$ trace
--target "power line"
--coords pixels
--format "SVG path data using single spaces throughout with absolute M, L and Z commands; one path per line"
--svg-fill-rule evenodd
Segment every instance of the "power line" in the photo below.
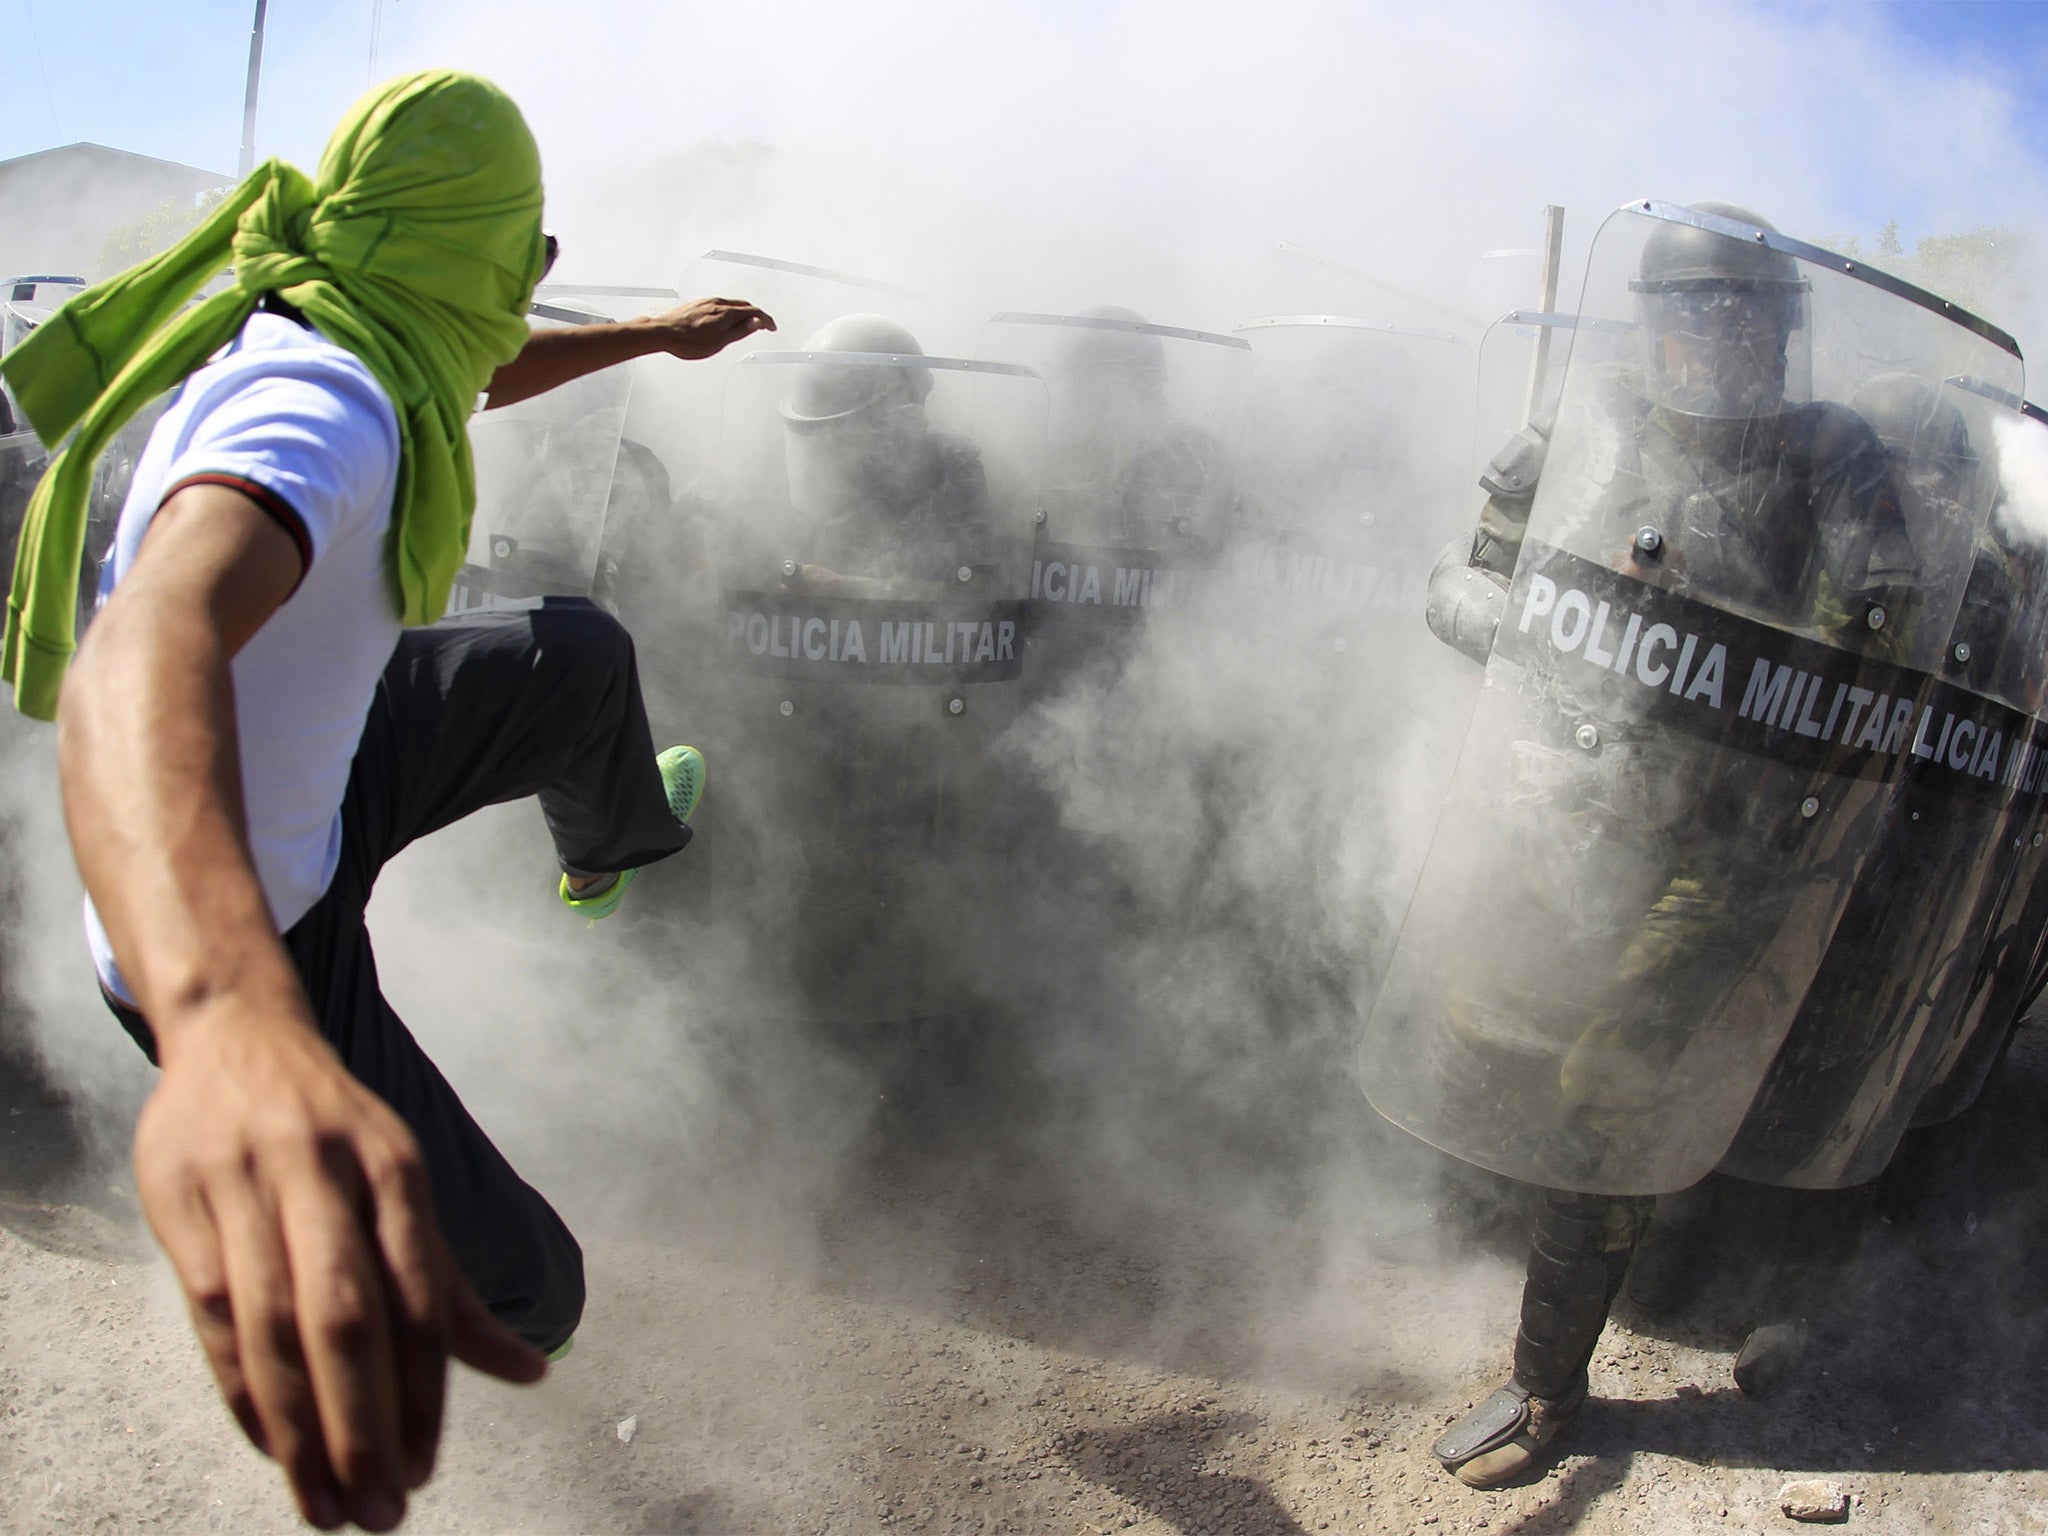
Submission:
M 45 62 L 40 46 L 39 35 L 35 26 L 33 7 L 27 7 L 25 13 L 27 18 L 41 78 L 57 139 L 61 143 L 66 137 L 54 104 L 54 97 L 49 84 Z

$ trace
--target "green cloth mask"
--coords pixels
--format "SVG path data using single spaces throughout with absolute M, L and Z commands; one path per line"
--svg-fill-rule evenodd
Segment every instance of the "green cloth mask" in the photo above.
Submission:
M 538 148 L 514 103 L 493 84 L 456 71 L 428 71 L 389 81 L 357 102 L 328 143 L 316 182 L 278 159 L 259 167 L 200 227 L 169 251 L 76 295 L 0 363 L 25 415 L 46 444 L 77 432 L 50 463 L 27 509 L 17 549 L 0 668 L 24 714 L 54 720 L 64 671 L 75 648 L 74 618 L 93 465 L 120 429 L 147 401 L 175 387 L 232 341 L 265 293 L 276 291 L 328 339 L 358 356 L 390 395 L 402 448 L 388 551 L 396 598 L 407 625 L 439 619 L 466 549 L 476 490 L 466 422 L 497 367 L 517 355 L 529 335 L 524 316 L 544 264 Z M 232 284 L 188 309 L 186 305 L 233 258 Z

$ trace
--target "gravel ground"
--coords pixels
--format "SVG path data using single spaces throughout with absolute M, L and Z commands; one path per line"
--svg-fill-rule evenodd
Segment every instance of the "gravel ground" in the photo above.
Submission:
M 910 1117 L 870 1139 L 855 1175 L 805 1197 L 805 1221 L 742 1222 L 772 1192 L 733 1168 L 719 1196 L 694 1191 L 626 1221 L 589 1202 L 592 1305 L 575 1354 L 534 1391 L 460 1380 L 439 1478 L 416 1503 L 409 1529 L 438 1532 L 948 1531 L 1206 1533 L 1790 1530 L 1775 1495 L 1789 1477 L 1828 1476 L 1852 1495 L 1851 1526 L 1895 1533 L 2048 1530 L 2044 1368 L 2024 1262 L 2039 1237 L 2032 1176 L 2048 1137 L 2035 1121 L 2048 1053 L 2029 1031 L 1979 1115 L 1920 1145 L 1856 1213 L 1853 1250 L 1822 1291 L 1827 1303 L 1797 1379 L 1764 1403 L 1736 1392 L 1728 1368 L 1767 1274 L 1810 1249 L 1827 1200 L 1757 1194 L 1726 1225 L 1727 1261 L 1677 1321 L 1654 1326 L 1625 1310 L 1594 1365 L 1595 1398 L 1555 1472 L 1527 1487 L 1480 1495 L 1436 1471 L 1425 1446 L 1502 1372 L 1517 1280 L 1510 1233 L 1416 1264 L 1413 1236 L 1321 1226 L 1315 1244 L 1254 1254 L 1203 1233 L 1107 1234 L 1030 1195 L 1031 1173 Z M 18 1531 L 264 1530 L 292 1525 L 274 1474 L 240 1441 L 215 1401 L 164 1269 L 137 1232 L 117 1164 L 75 1134 L 72 1115 L 16 1070 L 4 1103 L 7 1182 L 0 1235 L 0 1514 Z
M 1551 1474 L 1494 1495 L 1463 1489 L 1426 1456 L 1435 1434 L 1505 1375 L 1522 1260 L 1516 1218 L 1379 1125 L 1348 1085 L 1348 1034 L 1296 1029 L 1229 1057 L 1244 1029 L 1221 1008 L 1203 1051 L 1188 1049 L 1202 1021 L 1168 1010 L 1163 1034 L 1112 1020 L 1108 1045 L 1077 1029 L 1036 1055 L 989 1024 L 901 1049 L 707 1022 L 718 979 L 741 966 L 710 913 L 679 928 L 652 870 L 640 917 L 570 934 L 530 870 L 546 866 L 538 818 L 517 806 L 476 818 L 401 859 L 374 909 L 385 986 L 477 1114 L 583 1237 L 592 1294 L 575 1353 L 530 1391 L 458 1377 L 439 1472 L 406 1527 L 417 1532 L 1004 1532 L 1286 1536 L 1298 1532 L 1665 1532 L 1790 1530 L 1776 1494 L 1793 1477 L 1831 1478 L 1851 1495 L 1850 1527 L 1885 1532 L 2048 1532 L 2048 1284 L 2037 1273 L 2048 1217 L 2038 1170 L 2048 1165 L 2048 1030 L 2023 1030 L 2002 1076 L 1963 1122 L 1915 1137 L 1879 1185 L 1840 1196 L 1728 1189 L 1711 1259 L 1691 1266 L 1692 1294 L 1655 1321 L 1625 1302 L 1593 1365 L 1593 1398 Z M 136 1223 L 124 1142 L 150 1073 L 98 1008 L 78 958 L 74 905 L 53 898 L 17 927 L 8 981 L 33 1001 L 44 1067 L 27 1067 L 20 1018 L 0 1008 L 0 1528 L 22 1532 L 287 1530 L 295 1524 L 275 1473 L 242 1442 L 215 1397 L 166 1270 Z M 1814 1340 L 1791 1377 L 1761 1402 L 1735 1390 L 1729 1369 L 1747 1331 L 1802 1297 Z M 53 833 L 29 874 L 46 889 L 67 874 Z

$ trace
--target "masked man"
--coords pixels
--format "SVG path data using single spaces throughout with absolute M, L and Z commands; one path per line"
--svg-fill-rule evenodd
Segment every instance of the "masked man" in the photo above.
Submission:
M 743 302 L 708 300 L 651 321 L 530 335 L 522 317 L 550 258 L 537 148 L 513 102 L 482 79 L 439 70 L 394 80 L 360 100 L 332 137 L 316 178 L 272 160 L 176 248 L 80 294 L 4 361 L 7 383 L 45 443 L 66 437 L 27 510 L 7 617 L 3 671 L 25 713 L 59 720 L 59 769 L 95 963 L 115 1014 L 163 1071 L 135 1132 L 141 1203 L 177 1273 L 222 1393 L 252 1442 L 281 1464 L 309 1521 L 390 1529 L 434 1463 L 449 1354 L 508 1380 L 534 1380 L 574 1332 L 583 1298 L 580 1252 L 561 1220 L 496 1150 L 381 996 L 363 915 L 378 869 L 408 843 L 485 805 L 537 793 L 564 868 L 563 895 L 593 918 L 614 907 L 636 869 L 682 848 L 703 765 L 689 748 L 654 754 L 626 634 L 585 602 L 437 623 L 465 549 L 475 494 L 465 422 L 484 391 L 499 405 L 643 353 L 705 357 L 770 320 Z M 176 390 L 136 466 L 92 629 L 71 660 L 81 545 L 94 460 L 138 408 Z M 231 261 L 231 282 L 189 304 Z

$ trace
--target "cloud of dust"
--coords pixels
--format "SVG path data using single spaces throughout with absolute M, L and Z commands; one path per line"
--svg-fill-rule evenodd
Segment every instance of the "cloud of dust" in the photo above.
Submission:
M 2003 412 L 1994 419 L 1994 444 L 2003 493 L 2000 511 L 2005 520 L 2035 544 L 2048 544 L 2048 434 L 2039 423 Z
M 494 1136 L 577 1219 L 824 1263 L 826 1218 L 956 1096 L 998 1169 L 946 1194 L 953 1216 L 896 1261 L 903 1275 L 951 1263 L 985 1191 L 1159 1262 L 1170 1303 L 1145 1327 L 1168 1339 L 1202 1327 L 1177 1255 L 1279 1304 L 1317 1296 L 1351 1327 L 1373 1324 L 1330 1300 L 1436 1197 L 1437 1159 L 1377 1124 L 1349 1079 L 1352 1044 L 1429 836 L 1479 671 L 1432 640 L 1420 617 L 1428 567 L 1477 510 L 1471 466 L 1515 426 L 1517 355 L 1481 344 L 1505 264 L 1483 256 L 1532 244 L 1543 203 L 1569 207 L 1564 307 L 1601 214 L 1629 196 L 1732 197 L 1808 234 L 1864 225 L 1896 206 L 1935 228 L 2015 221 L 2042 202 L 2043 167 L 1994 81 L 1915 57 L 1852 9 L 1363 6 L 1229 7 L 938 5 L 563 8 L 521 2 L 456 5 L 420 56 L 489 72 L 523 101 L 543 142 L 565 284 L 687 285 L 787 304 L 785 330 L 744 350 L 799 346 L 809 326 L 856 309 L 893 314 L 934 354 L 986 355 L 990 314 L 1127 305 L 1149 321 L 1249 341 L 1236 382 L 1174 393 L 1211 364 L 1199 343 L 1165 350 L 1168 403 L 1212 457 L 1174 601 L 1064 653 L 950 742 L 920 719 L 929 772 L 969 784 L 913 858 L 856 836 L 863 759 L 846 740 L 751 716 L 720 670 L 719 557 L 739 514 L 732 413 L 761 407 L 731 364 L 640 363 L 625 434 L 659 459 L 671 521 L 621 567 L 659 739 L 698 739 L 712 762 L 699 844 L 645 878 L 620 917 L 586 933 L 553 900 L 550 850 L 530 805 L 494 809 L 402 856 L 381 884 L 372 919 L 388 994 Z M 93 999 L 43 745 L 5 780 L 22 910 L 7 973 L 55 1073 L 130 1104 L 138 1063 Z M 806 928 L 848 922 L 840 962 L 879 957 L 905 1011 L 855 1018 L 840 1007 L 858 979 L 803 953 Z M 2000 447 L 2016 512 L 2040 527 L 2048 461 L 2036 435 Z M 722 249 L 858 274 L 886 290 L 704 261 Z M 1054 391 L 1044 485 L 1087 477 Z M 1368 324 L 1239 330 L 1255 318 L 1320 313 Z M 1261 255 L 1290 240 L 1341 263 Z

